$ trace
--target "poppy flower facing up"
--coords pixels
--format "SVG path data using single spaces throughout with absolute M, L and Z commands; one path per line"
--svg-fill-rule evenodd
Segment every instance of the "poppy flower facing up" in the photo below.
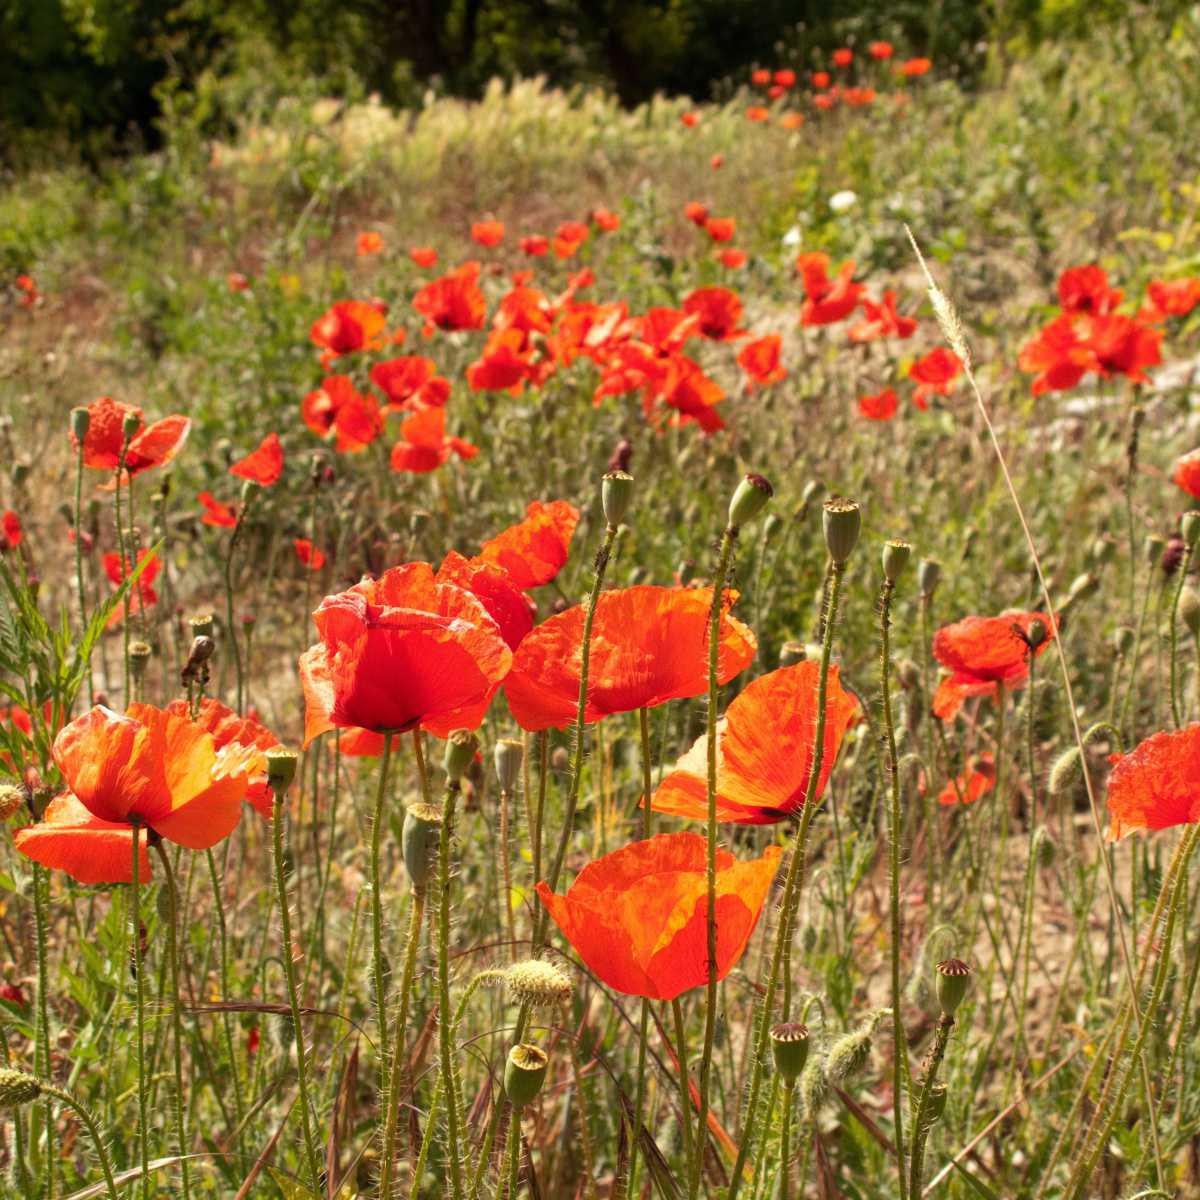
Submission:
M 431 332 L 435 328 L 447 331 L 483 329 L 487 303 L 478 283 L 481 268 L 478 262 L 468 261 L 455 270 L 427 284 L 417 292 L 413 299 L 413 307 L 426 318 L 426 332 Z
M 320 388 L 307 394 L 302 402 L 301 413 L 305 425 L 319 437 L 335 439 L 335 449 L 340 453 L 356 453 L 361 451 L 383 433 L 384 423 L 379 404 L 373 395 L 358 393 L 350 376 L 334 375 L 324 379 Z
M 896 391 L 892 388 L 887 388 L 875 395 L 865 395 L 859 398 L 858 403 L 859 411 L 865 418 L 876 421 L 884 421 L 892 419 L 898 411 L 898 401 Z
M 1106 839 L 1114 842 L 1136 829 L 1157 830 L 1200 821 L 1200 724 L 1193 724 L 1179 731 L 1154 733 L 1128 753 L 1111 755 L 1112 770 L 1108 780 L 1107 799 L 1110 821 Z
M 125 456 L 125 469 L 128 476 L 134 476 L 146 470 L 165 465 L 173 460 L 183 445 L 190 429 L 190 419 L 180 415 L 171 415 L 146 427 L 141 409 L 104 396 L 88 405 L 89 422 L 83 445 L 83 464 L 94 469 L 115 472 L 119 464 L 124 441 L 124 422 L 127 415 L 135 416 L 138 430 L 129 443 Z M 72 442 L 78 452 L 80 446 L 72 433 Z
M 856 263 L 849 261 L 842 264 L 836 279 L 831 279 L 828 274 L 830 259 L 823 251 L 800 254 L 796 261 L 796 268 L 801 277 L 806 299 L 801 311 L 801 324 L 805 326 L 817 326 L 837 323 L 850 316 L 857 307 L 865 289 L 864 285 L 852 282 Z
M 930 395 L 947 396 L 951 394 L 962 371 L 962 363 L 957 354 L 944 347 L 939 347 L 912 363 L 907 376 L 918 384 L 913 395 L 913 403 L 924 412 L 928 409 Z
M 680 122 L 687 128 L 693 128 L 697 126 L 701 120 L 701 116 L 698 112 L 692 111 L 686 111 L 680 114 Z
M 802 807 L 814 758 L 819 664 L 809 660 L 768 673 L 751 682 L 731 703 L 717 729 L 717 820 L 742 824 L 767 824 L 784 820 Z M 653 811 L 699 820 L 707 819 L 707 767 L 708 735 L 701 737 L 665 777 L 652 798 Z M 841 687 L 837 666 L 830 668 L 823 758 L 815 796 L 819 798 L 834 767 L 843 736 L 858 714 L 858 701 Z
M 284 462 L 284 457 L 279 435 L 273 431 L 265 437 L 255 451 L 233 464 L 229 469 L 230 474 L 256 483 L 264 487 L 271 487 L 281 478 Z
M 747 336 L 747 331 L 737 327 L 743 312 L 743 305 L 736 293 L 727 288 L 711 287 L 697 289 L 684 298 L 682 306 L 683 312 L 698 319 L 697 329 L 701 337 L 716 341 L 731 341 Z
M 677 588 L 644 585 L 601 592 L 594 616 L 585 721 L 591 723 L 606 715 L 659 705 L 669 700 L 699 696 L 707 691 L 708 622 L 713 590 L 705 588 Z M 584 606 L 579 604 L 543 622 L 520 644 L 505 689 L 510 709 L 523 729 L 565 728 L 575 720 L 579 696 Z M 750 665 L 757 647 L 755 636 L 745 624 L 725 611 L 719 626 L 718 679 L 723 685 Z M 726 593 L 731 603 L 737 595 Z
M 543 880 L 536 889 L 552 918 L 588 968 L 605 984 L 625 994 L 668 1001 L 707 982 L 707 911 L 706 840 L 687 832 L 661 835 L 633 843 L 587 865 L 564 895 L 554 894 Z M 744 863 L 718 848 L 716 885 L 717 979 L 723 979 L 739 961 L 756 925 L 778 867 L 782 850 L 773 845 L 759 858 Z
M 751 82 L 753 86 L 765 88 L 771 84 L 771 71 L 765 68 L 757 68 L 752 71 L 751 76 Z
M 527 504 L 525 520 L 508 528 L 482 545 L 479 559 L 502 569 L 520 589 L 537 587 L 552 581 L 566 563 L 572 538 L 580 518 L 580 511 L 565 501 L 559 500 L 551 502 L 534 501 Z
M 991 791 L 995 785 L 995 774 L 994 755 L 989 752 L 983 752 L 973 758 L 967 770 L 960 774 L 955 781 L 948 782 L 939 794 L 938 801 L 941 806 L 951 806 L 956 804 L 971 805 Z
M 736 232 L 736 219 L 731 217 L 723 218 L 716 218 L 710 217 L 704 223 L 704 227 L 710 238 L 716 243 L 732 241 Z
M 387 570 L 378 580 L 365 580 L 347 591 L 326 597 L 313 615 L 321 641 L 303 654 L 299 665 L 306 699 L 305 746 L 317 735 L 337 727 L 368 730 L 375 733 L 400 733 L 419 727 L 444 738 L 455 729 L 477 729 L 513 660 L 495 621 L 476 597 L 458 585 L 437 581 L 429 564 L 418 562 Z
M 1194 498 L 1200 499 L 1200 448 L 1183 455 L 1177 462 L 1172 477 L 1174 483 Z
M 237 512 L 234 507 L 219 501 L 207 490 L 198 494 L 197 499 L 206 511 L 202 519 L 203 524 L 218 527 L 234 527 L 237 523 Z

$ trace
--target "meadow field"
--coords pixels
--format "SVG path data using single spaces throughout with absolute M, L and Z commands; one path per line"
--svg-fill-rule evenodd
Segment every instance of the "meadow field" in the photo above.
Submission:
M 235 82 L 236 128 L 214 137 L 184 98 L 165 115 L 161 148 L 86 167 L 49 153 L 0 179 L 0 819 L 0 1197 L 40 1199 L 799 1200 L 1134 1200 L 1200 1196 L 1200 582 L 1200 12 L 1165 24 L 1132 20 L 995 59 L 972 80 L 881 36 L 761 65 L 725 82 L 708 104 L 666 94 L 630 108 L 601 91 L 525 79 L 397 111 L 374 96 L 334 99 L 301 79 L 286 98 Z

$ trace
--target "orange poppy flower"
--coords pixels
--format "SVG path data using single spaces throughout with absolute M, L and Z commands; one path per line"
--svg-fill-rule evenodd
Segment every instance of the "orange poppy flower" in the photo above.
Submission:
M 1108 781 L 1107 800 L 1110 818 L 1106 839 L 1114 842 L 1135 829 L 1156 830 L 1197 822 L 1200 818 L 1200 724 L 1193 724 L 1184 729 L 1171 732 L 1158 732 L 1145 739 L 1128 754 L 1112 754 L 1109 761 L 1114 764 Z
M 1160 321 L 1172 317 L 1180 317 L 1188 315 L 1200 302 L 1200 278 L 1190 277 L 1170 281 L 1152 280 L 1147 286 L 1147 297 L 1150 303 L 1145 313 L 1146 320 Z
M 738 365 L 748 377 L 747 386 L 752 389 L 754 385 L 767 386 L 785 379 L 787 372 L 781 363 L 781 337 L 773 334 L 761 337 L 747 343 L 738 355 L 736 360 Z
M 435 362 L 426 356 L 408 355 L 378 363 L 370 371 L 370 379 L 387 397 L 389 412 L 443 406 L 449 398 L 450 381 L 438 376 Z
M 518 588 L 525 589 L 540 586 L 554 579 L 567 561 L 571 541 L 580 518 L 580 511 L 566 501 L 558 500 L 553 502 L 533 501 L 527 505 L 525 519 L 485 542 L 481 549 L 479 558 L 504 570 Z
M 714 170 L 720 169 L 724 163 L 724 156 L 719 153 L 714 153 L 710 159 L 710 167 Z
M 416 266 L 425 269 L 431 268 L 438 263 L 438 252 L 433 247 L 425 246 L 415 246 L 409 249 L 409 257 Z
M 754 680 L 732 701 L 718 727 L 717 820 L 742 824 L 769 824 L 786 819 L 803 805 L 814 755 L 819 665 L 809 660 L 773 671 Z M 697 820 L 707 818 L 707 767 L 708 735 L 700 738 L 661 782 L 651 801 L 655 811 Z M 841 687 L 837 666 L 830 668 L 823 760 L 815 796 L 820 797 L 834 766 L 843 736 L 858 715 L 858 701 Z
M 605 984 L 625 994 L 668 1001 L 707 982 L 707 888 L 705 839 L 694 833 L 663 834 L 630 844 L 585 866 L 564 896 L 553 893 L 544 881 L 537 883 L 538 894 L 553 919 L 588 968 Z M 721 848 L 717 852 L 716 905 L 717 935 L 717 979 L 723 979 L 740 960 L 761 913 L 783 851 L 772 845 L 757 859 L 742 863 Z
M 380 233 L 373 231 L 366 231 L 358 233 L 356 241 L 356 252 L 359 257 L 363 257 L 378 254 L 384 249 L 384 239 Z
M 813 103 L 818 109 L 826 111 L 831 109 L 837 104 L 837 96 L 831 93 L 820 93 L 813 96 Z
M 728 288 L 710 287 L 697 289 L 684 298 L 682 308 L 684 314 L 697 317 L 697 330 L 702 337 L 716 341 L 731 341 L 747 336 L 747 331 L 738 327 L 743 311 L 743 305 L 737 294 Z
M 812 73 L 811 80 L 813 87 L 819 90 L 827 89 L 830 86 L 831 78 L 828 72 L 822 71 Z
M 840 48 L 833 51 L 832 60 L 837 67 L 846 67 L 850 65 L 853 59 L 853 52 L 847 48 Z
M 322 357 L 322 364 L 348 353 L 377 348 L 382 344 L 380 338 L 385 326 L 385 315 L 376 304 L 363 301 L 339 301 L 315 321 L 310 330 L 310 340 L 325 351 Z
M 526 336 L 519 328 L 492 332 L 485 344 L 481 358 L 467 366 L 467 381 L 473 391 L 487 390 L 494 391 L 510 390 L 518 393 L 524 381 L 534 367 L 532 358 L 525 349 Z
M 732 241 L 736 232 L 736 219 L 731 217 L 721 218 L 710 217 L 704 224 L 704 228 L 714 242 L 725 242 Z
M 16 549 L 23 539 L 23 530 L 19 515 L 14 510 L 5 510 L 0 526 L 2 530 L 3 542 L 8 549 Z
M 249 289 L 251 285 L 249 278 L 242 273 L 236 272 L 229 272 L 227 276 L 227 286 L 229 291 L 233 293 L 245 291 Z
M 896 293 L 892 290 L 886 290 L 878 304 L 864 296 L 861 301 L 864 317 L 863 321 L 851 327 L 847 332 L 848 339 L 857 344 L 887 337 L 908 338 L 914 334 L 918 326 L 918 319 L 899 314 L 896 309 Z
M 1109 286 L 1107 274 L 1099 265 L 1089 264 L 1063 270 L 1057 282 L 1057 292 L 1062 312 L 1074 315 L 1105 316 L 1115 311 L 1122 299 L 1122 292 Z
M 473 223 L 470 232 L 471 239 L 483 247 L 490 248 L 499 244 L 504 238 L 505 228 L 502 222 L 495 220 L 486 220 L 479 222 Z
M 587 225 L 582 222 L 574 221 L 568 221 L 560 224 L 556 232 L 553 245 L 556 256 L 560 258 L 570 257 L 590 236 L 590 231 Z
M 333 727 L 366 729 L 378 733 L 400 733 L 419 727 L 442 737 L 459 728 L 477 728 L 512 662 L 512 655 L 492 617 L 473 594 L 454 584 L 437 581 L 428 563 L 416 562 L 388 570 L 377 580 L 365 580 L 347 591 L 326 597 L 313 615 L 321 640 L 301 657 L 300 668 L 306 698 L 305 743 Z
M 1194 498 L 1200 499 L 1200 449 L 1196 449 L 1182 456 L 1176 463 L 1172 478 L 1174 483 Z
M 341 453 L 356 453 L 361 451 L 383 432 L 384 424 L 378 401 L 371 395 L 358 393 L 351 377 L 336 375 L 324 378 L 321 388 L 308 393 L 302 402 L 301 409 L 302 418 L 309 429 L 322 438 L 335 437 L 335 449 Z
M 226 837 L 236 826 L 258 751 L 232 743 L 218 750 L 212 735 L 186 716 L 134 702 L 123 716 L 99 705 L 61 729 L 53 744 L 53 757 L 71 794 L 94 816 L 106 822 L 147 825 L 168 840 L 192 849 L 206 849 Z
M 584 718 L 590 724 L 606 715 L 659 705 L 669 700 L 703 695 L 707 690 L 708 623 L 712 589 L 640 586 L 602 592 L 597 605 L 590 650 L 589 681 Z M 530 731 L 567 726 L 575 720 L 579 695 L 584 606 L 579 604 L 543 622 L 520 644 L 505 689 L 510 708 L 519 725 Z M 726 610 L 719 627 L 718 678 L 723 685 L 750 665 L 758 644 L 750 629 Z M 730 592 L 726 596 L 732 604 L 737 594 Z
M 907 376 L 918 384 L 913 395 L 913 403 L 923 411 L 928 410 L 928 398 L 932 395 L 948 396 L 952 393 L 963 366 L 957 354 L 944 347 L 938 347 L 912 364 Z
M 779 121 L 780 126 L 786 130 L 793 131 L 801 128 L 804 122 L 803 114 L 796 112 L 786 112 L 781 115 Z
M 592 221 L 604 232 L 615 232 L 620 228 L 621 220 L 619 215 L 603 207 L 597 207 L 591 214 Z
M 884 41 L 872 41 L 868 47 L 868 51 L 871 57 L 877 60 L 885 60 L 890 59 L 893 55 L 894 49 L 891 43 Z
M 795 71 L 790 69 L 780 69 L 775 72 L 774 77 L 774 81 L 777 85 L 786 89 L 793 87 L 797 81 L 797 77 Z
M 128 823 L 107 821 L 95 816 L 71 794 L 65 793 L 50 801 L 40 822 L 14 831 L 12 844 L 21 854 L 49 869 L 63 871 L 82 884 L 132 883 L 133 828 Z M 139 841 L 139 879 L 144 882 L 152 877 L 152 870 L 148 852 L 148 833 L 143 827 L 137 834 Z
M 454 271 L 432 281 L 417 292 L 413 300 L 413 307 L 427 319 L 426 331 L 431 332 L 434 327 L 446 331 L 483 329 L 486 307 L 486 302 L 478 283 L 481 268 L 478 262 L 468 261 Z
M 955 781 L 947 783 L 939 794 L 938 801 L 941 806 L 950 806 L 960 803 L 967 805 L 973 804 L 995 787 L 995 774 L 994 755 L 989 752 L 983 752 L 973 758 L 967 769 L 959 775 Z
M 130 594 L 130 611 L 135 614 L 157 603 L 159 597 L 153 587 L 153 582 L 162 568 L 157 556 L 142 548 L 137 554 L 137 565 L 150 558 Z M 133 570 L 128 557 L 123 564 L 119 552 L 108 552 L 103 557 L 103 566 L 106 574 L 115 587 L 119 587 Z M 123 617 L 123 607 L 114 611 L 111 621 L 116 625 Z
M 693 128 L 698 125 L 700 118 L 700 113 L 693 111 L 687 111 L 680 114 L 680 120 L 683 125 L 688 128 Z
M 712 433 L 725 428 L 725 424 L 714 408 L 726 397 L 722 388 L 701 369 L 698 363 L 683 354 L 675 354 L 669 360 L 667 372 L 658 391 L 659 398 L 668 407 L 675 409 L 680 415 L 675 419 L 677 423 L 697 422 L 704 433 Z
M 193 719 L 189 701 L 182 699 L 171 702 L 164 711 L 171 715 L 188 719 L 210 734 L 217 752 L 230 746 L 247 754 L 247 785 L 245 799 L 268 821 L 273 816 L 273 798 L 268 785 L 266 751 L 282 746 L 280 740 L 252 715 L 242 716 L 215 698 L 206 697 L 201 702 Z
M 898 402 L 895 390 L 889 387 L 874 395 L 865 395 L 859 398 L 858 407 L 861 414 L 868 419 L 877 421 L 890 420 L 895 416 L 898 409 Z
M 753 86 L 760 87 L 767 87 L 771 81 L 771 74 L 770 70 L 763 68 L 753 69 L 751 76 L 751 82 Z
M 927 58 L 915 58 L 904 61 L 898 68 L 898 72 L 904 76 L 910 78 L 922 76 L 930 70 L 932 65 L 931 60 Z
M 866 107 L 873 103 L 877 97 L 874 88 L 864 87 L 851 87 L 845 89 L 842 94 L 842 98 L 850 107 Z
M 748 257 L 744 251 L 734 248 L 726 248 L 717 253 L 717 259 L 728 269 L 738 269 L 745 265 Z
M 756 123 L 768 121 L 770 117 L 770 110 L 764 107 L 758 106 L 752 106 L 747 108 L 745 113 L 747 120 Z
M 992 684 L 1023 680 L 1028 672 L 1029 648 L 1025 639 L 1033 622 L 1041 622 L 1047 631 L 1052 629 L 1050 618 L 1044 613 L 1013 610 L 994 617 L 969 616 L 938 630 L 933 638 L 933 653 L 938 662 L 952 672 L 954 681 L 967 684 Z M 1036 651 L 1039 655 L 1049 646 L 1051 638 L 1046 636 Z
M 445 433 L 445 408 L 437 407 L 420 410 L 407 417 L 400 427 L 401 440 L 394 445 L 390 458 L 391 469 L 399 472 L 428 473 L 435 470 L 447 461 L 452 453 L 467 461 L 478 454 L 478 447 L 458 437 L 447 437 Z
M 541 257 L 547 254 L 550 248 L 549 239 L 542 235 L 535 235 L 522 236 L 519 244 L 522 252 L 531 257 Z
M 234 507 L 219 501 L 207 490 L 198 494 L 197 499 L 206 511 L 201 523 L 212 526 L 221 527 L 234 527 L 237 523 L 237 512 Z
M 190 419 L 180 415 L 171 415 L 146 427 L 141 409 L 103 396 L 88 405 L 89 423 L 83 446 L 83 465 L 100 470 L 115 471 L 119 464 L 124 438 L 124 422 L 127 414 L 135 415 L 138 428 L 126 451 L 125 468 L 128 476 L 134 476 L 146 470 L 165 465 L 174 459 L 186 440 L 190 427 Z M 79 451 L 79 443 L 72 433 L 72 444 Z
M 255 451 L 231 465 L 228 472 L 235 476 L 250 480 L 264 487 L 271 487 L 281 478 L 284 462 L 284 457 L 279 435 L 273 431 L 265 437 Z
M 453 551 L 446 555 L 435 577 L 436 582 L 454 584 L 475 596 L 496 623 L 507 646 L 514 651 L 533 628 L 535 611 L 532 600 L 504 569 L 478 556 L 469 559 Z
M 704 226 L 708 219 L 708 210 L 705 205 L 697 201 L 691 201 L 686 204 L 683 211 L 686 219 L 698 226 Z
M 829 256 L 823 252 L 808 252 L 797 256 L 796 267 L 801 276 L 806 299 L 801 311 L 801 324 L 805 326 L 817 326 L 837 323 L 850 316 L 857 307 L 866 286 L 852 282 L 856 264 L 853 260 L 842 263 L 836 280 L 828 276 Z
M 308 539 L 294 539 L 294 547 L 298 558 L 301 563 L 313 571 L 317 571 L 324 567 L 326 560 L 325 554 Z

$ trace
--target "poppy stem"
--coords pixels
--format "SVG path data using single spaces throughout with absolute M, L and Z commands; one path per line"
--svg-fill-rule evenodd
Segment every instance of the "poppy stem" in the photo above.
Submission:
M 454 1026 L 450 1003 L 449 970 L 449 938 L 451 870 L 451 837 L 454 812 L 460 788 L 459 779 L 451 778 L 447 784 L 439 841 L 438 874 L 438 1018 L 442 1084 L 447 1113 L 447 1152 L 449 1157 L 450 1193 L 454 1200 L 461 1200 L 463 1194 L 459 1112 L 454 1057 Z
M 809 830 L 817 808 L 816 798 L 824 757 L 825 730 L 827 714 L 828 677 L 845 563 L 831 560 L 828 568 L 829 582 L 818 686 L 817 720 L 813 746 L 813 759 L 797 831 L 795 835 L 781 902 L 781 915 L 773 948 L 771 963 L 754 1039 L 749 1088 L 742 1126 L 742 1139 L 731 1175 L 728 1200 L 735 1200 L 744 1179 L 745 1168 L 760 1128 L 756 1119 L 767 1056 L 767 1045 L 776 993 L 782 983 L 784 991 L 783 1019 L 788 1020 L 791 999 L 790 950 L 795 915 L 803 885 Z
M 932 1124 L 929 1107 L 932 1089 L 937 1077 L 955 1021 L 952 1015 L 944 1012 L 940 1015 L 935 1031 L 935 1036 L 923 1068 L 917 1101 L 914 1111 L 914 1125 L 909 1177 L 909 1193 L 915 1197 L 920 1197 L 925 1143 Z
M 228 932 L 222 899 L 222 882 L 211 846 L 205 852 L 209 869 L 214 905 L 218 926 L 220 978 L 221 984 L 220 998 L 223 1003 L 230 1001 Z M 239 1132 L 244 1116 L 244 1102 L 242 1094 L 241 1075 L 232 1032 L 232 1015 L 227 1011 L 222 1013 L 222 1022 L 229 1061 Z
M 135 1046 L 138 1084 L 139 1128 L 139 1145 L 141 1176 L 141 1191 L 143 1200 L 150 1200 L 150 1181 L 148 1149 L 147 1087 L 145 1053 L 145 995 L 141 946 L 142 940 L 140 905 L 139 853 L 141 840 L 141 827 L 134 823 L 132 842 L 132 876 L 129 900 L 131 948 L 135 981 L 136 1015 Z
M 907 1200 L 904 1166 L 905 1160 L 903 1110 L 909 1083 L 905 1032 L 900 1015 L 902 996 L 900 962 L 903 928 L 900 900 L 900 848 L 903 835 L 900 776 L 891 695 L 891 603 L 895 585 L 891 578 L 885 578 L 881 586 L 879 603 L 881 648 L 880 653 L 880 704 L 885 732 L 884 749 L 890 786 L 888 817 L 891 989 L 893 1048 L 893 1119 L 896 1154 L 899 1165 L 898 1188 L 900 1200 Z M 785 1104 L 790 1108 L 790 1088 Z
M 499 798 L 499 834 L 501 850 L 502 894 L 503 897 L 502 912 L 503 925 L 509 945 L 509 956 L 511 961 L 516 961 L 517 949 L 513 903 L 511 825 L 510 816 L 512 802 L 510 789 L 502 787 Z
M 81 638 L 89 625 L 88 609 L 83 567 L 82 540 L 83 532 L 82 497 L 84 470 L 84 439 L 80 439 L 76 473 L 74 517 L 74 548 L 76 579 L 81 621 Z M 86 666 L 89 705 L 95 705 L 95 692 L 90 657 Z
M 1177 649 L 1178 645 L 1178 612 L 1183 591 L 1193 555 L 1193 546 L 1189 544 L 1185 550 L 1184 557 L 1178 571 L 1178 580 L 1171 604 L 1169 621 L 1170 641 L 1170 672 L 1169 683 L 1172 714 L 1176 729 L 1183 727 L 1178 687 Z
M 245 488 L 246 500 L 238 509 L 236 521 L 231 534 L 224 565 L 225 601 L 225 634 L 232 652 L 236 681 L 236 706 L 238 714 L 242 716 L 244 703 L 244 686 L 242 661 L 238 639 L 234 623 L 234 602 L 233 565 L 236 546 L 242 530 L 244 520 L 252 499 L 253 488 Z
M 680 1121 L 687 1174 L 690 1182 L 695 1173 L 691 1118 L 692 1101 L 690 1091 L 686 1051 L 686 1034 L 680 999 L 676 997 L 671 1000 L 680 1083 Z
M 39 1081 L 40 1092 L 48 1098 L 52 1097 L 73 1110 L 87 1131 L 92 1142 L 104 1176 L 106 1194 L 110 1200 L 118 1200 L 118 1194 L 110 1160 L 104 1138 L 95 1117 L 88 1108 L 70 1093 L 47 1082 Z
M 120 494 L 122 477 L 125 472 L 126 457 L 132 435 L 126 432 L 119 455 L 114 484 L 114 510 L 115 528 L 120 564 L 119 578 L 123 581 L 132 570 L 132 564 L 129 559 L 121 514 Z M 123 689 L 122 694 L 127 705 L 131 699 L 130 686 L 129 624 L 131 608 L 130 593 L 127 588 L 122 602 L 123 612 Z M 140 580 L 137 585 L 140 589 Z
M 717 725 L 720 631 L 725 589 L 737 540 L 737 528 L 730 524 L 723 533 L 717 570 L 714 578 L 708 642 L 707 742 L 706 907 L 706 941 L 707 971 L 704 1039 L 698 1079 L 699 1095 L 697 1134 L 698 1149 L 689 1183 L 689 1196 L 694 1199 L 699 1194 L 706 1137 L 718 996 L 716 889 L 718 732 Z
M 191 1194 L 190 1181 L 189 1146 L 184 1098 L 182 1052 L 183 1033 L 180 1012 L 180 993 L 177 932 L 178 922 L 178 892 L 174 873 L 168 856 L 165 852 L 159 838 L 150 839 L 163 867 L 168 907 L 166 916 L 168 965 L 171 984 L 171 1011 L 174 1057 L 176 1134 L 180 1159 L 181 1184 L 184 1200 L 188 1200 Z
M 293 952 L 293 943 L 284 859 L 284 832 L 286 816 L 283 788 L 273 788 L 272 843 L 276 891 L 280 914 L 282 947 L 281 954 L 296 1045 L 299 1099 L 308 1172 L 313 1195 L 318 1198 L 322 1192 L 322 1176 L 313 1125 L 313 1111 L 309 1095 L 308 1062 Z
M 941 854 L 940 831 L 937 815 L 938 778 L 935 733 L 936 718 L 933 713 L 933 699 L 930 637 L 932 593 L 922 587 L 920 598 L 920 611 L 922 658 L 921 668 L 925 707 L 924 719 L 927 745 L 925 770 L 928 776 L 925 806 L 926 835 L 928 850 L 927 885 L 930 902 L 930 927 L 940 924 L 940 904 Z
M 521 1141 L 520 1120 L 521 1109 L 514 1106 L 510 1118 L 507 1134 L 507 1200 L 517 1200 L 520 1188 L 519 1174 Z
M 383 914 L 381 893 L 380 862 L 382 833 L 393 737 L 390 733 L 385 735 L 373 816 L 370 853 L 370 882 L 372 913 L 372 965 L 377 1021 L 379 1030 L 380 1086 L 381 1092 L 386 1095 L 388 1090 L 387 1070 L 390 1057 L 390 1047 L 386 1003 L 386 985 L 383 949 Z
M 794 1081 L 789 1080 L 783 1084 L 783 1105 L 780 1147 L 779 1181 L 776 1195 L 778 1200 L 791 1200 L 790 1160 L 791 1156 L 791 1141 L 790 1137 L 794 1105 Z

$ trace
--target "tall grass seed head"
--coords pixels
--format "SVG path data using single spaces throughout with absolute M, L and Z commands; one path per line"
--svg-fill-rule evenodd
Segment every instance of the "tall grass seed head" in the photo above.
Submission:
M 624 470 L 612 470 L 603 475 L 601 491 L 602 507 L 608 528 L 620 527 L 631 507 L 634 494 L 634 477 Z
M 841 497 L 834 497 L 823 504 L 823 529 L 826 546 L 832 561 L 837 565 L 844 565 L 852 553 L 857 543 L 861 528 L 861 509 L 856 501 Z
M 958 958 L 949 958 L 938 963 L 936 967 L 936 995 L 943 1014 L 953 1016 L 965 997 L 970 983 L 971 970 L 967 963 Z
M 546 961 L 534 959 L 515 963 L 505 971 L 505 982 L 512 995 L 523 1004 L 527 1003 L 536 1007 L 551 1007 L 569 1000 L 572 992 L 571 980 L 563 971 Z
M 512 792 L 518 781 L 523 763 L 524 749 L 522 742 L 515 739 L 505 738 L 498 741 L 494 750 L 494 765 L 501 789 L 505 792 Z
M 885 578 L 890 584 L 895 585 L 905 569 L 911 556 L 912 547 L 908 542 L 893 540 L 885 543 L 882 553 L 882 567 Z
M 804 1069 L 808 1056 L 810 1044 L 808 1028 L 801 1023 L 790 1022 L 774 1025 L 769 1032 L 773 1058 L 777 1070 L 786 1083 L 794 1083 L 799 1077 Z
M 774 493 L 773 487 L 763 475 L 749 472 L 739 483 L 730 501 L 728 513 L 728 525 L 730 529 L 736 530 L 748 523 L 763 509 Z
M 478 749 L 478 740 L 474 733 L 468 730 L 455 730 L 447 737 L 443 762 L 448 779 L 453 782 L 459 781 L 469 769 Z
M 414 889 L 422 890 L 433 876 L 435 856 L 439 841 L 443 815 L 441 809 L 431 805 L 419 803 L 407 808 L 402 833 L 402 847 L 406 870 Z
M 543 1085 L 549 1061 L 546 1053 L 537 1047 L 526 1043 L 521 1043 L 512 1047 L 509 1053 L 504 1074 L 505 1094 L 515 1108 L 520 1108 L 532 1101 L 540 1092 Z

